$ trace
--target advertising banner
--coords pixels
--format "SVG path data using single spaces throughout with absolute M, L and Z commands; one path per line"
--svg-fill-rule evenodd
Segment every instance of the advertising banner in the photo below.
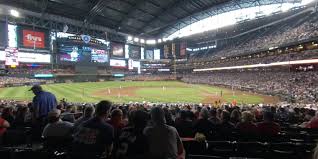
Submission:
M 140 68 L 140 61 L 133 61 L 133 63 L 132 64 L 133 68 Z
M 16 66 L 20 65 L 19 64 L 18 57 L 18 49 L 16 48 L 8 48 L 6 49 L 5 50 L 6 55 L 5 60 L 5 65 Z
M 154 49 L 154 59 L 156 60 L 160 60 L 160 53 L 161 55 L 160 49 Z
M 173 49 L 171 50 L 172 56 L 175 56 L 176 54 L 176 44 L 174 43 L 173 42 L 171 48 Z
M 128 69 L 131 70 L 133 69 L 133 61 L 134 60 L 130 59 L 128 61 Z
M 19 51 L 32 52 L 35 50 L 33 49 L 39 50 L 36 52 L 46 50 L 50 50 L 50 41 L 49 30 L 42 28 L 26 26 L 27 25 L 17 25 L 16 29 L 17 35 L 17 46 L 19 49 Z
M 23 36 L 23 46 L 26 47 L 41 48 L 45 48 L 45 33 L 43 32 L 34 31 L 30 30 L 22 30 Z
M 19 62 L 30 63 L 51 63 L 51 55 L 49 54 L 39 54 L 31 53 L 19 52 L 18 55 L 18 60 Z
M 180 55 L 181 57 L 185 57 L 186 55 L 186 42 L 181 42 L 180 45 Z
M 9 65 L 14 64 L 10 61 L 16 61 L 13 59 L 17 59 L 17 62 L 34 63 L 50 63 L 51 61 L 51 55 L 49 54 L 41 54 L 35 53 L 17 52 L 19 51 L 15 49 L 14 51 L 11 49 L 7 49 L 4 51 L 0 51 L 0 61 L 6 61 L 7 65 Z
M 164 58 L 167 59 L 169 58 L 169 53 L 170 49 L 168 45 L 164 45 Z
M 0 51 L 0 61 L 5 61 L 6 59 L 6 51 Z
M 125 68 L 126 68 L 126 61 L 124 60 L 110 59 L 110 66 L 114 67 Z

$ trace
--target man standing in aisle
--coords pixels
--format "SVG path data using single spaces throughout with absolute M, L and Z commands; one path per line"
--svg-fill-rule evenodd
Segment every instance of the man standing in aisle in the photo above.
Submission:
M 28 91 L 32 91 L 33 92 L 35 96 L 34 96 L 32 104 L 33 104 L 33 116 L 35 120 L 35 122 L 40 124 L 41 125 L 45 124 L 45 121 L 49 112 L 55 108 L 56 108 L 57 104 L 57 101 L 55 95 L 49 92 L 43 91 L 42 87 L 39 85 L 35 85 Z

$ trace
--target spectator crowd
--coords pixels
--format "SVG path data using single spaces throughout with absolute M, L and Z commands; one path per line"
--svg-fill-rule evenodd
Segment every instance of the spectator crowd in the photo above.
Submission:
M 185 154 L 184 148 L 182 142 L 183 139 L 192 138 L 198 141 L 224 139 L 230 137 L 234 131 L 250 136 L 271 136 L 278 135 L 285 127 L 312 128 L 318 128 L 318 112 L 316 107 L 308 108 L 303 108 L 289 106 L 283 107 L 259 106 L 255 105 L 251 106 L 241 106 L 239 107 L 227 105 L 216 107 L 210 105 L 188 104 L 148 104 L 150 103 L 113 104 L 108 101 L 102 101 L 93 105 L 73 105 L 62 101 L 54 108 L 50 109 L 47 114 L 43 130 L 39 135 L 46 140 L 54 139 L 52 140 L 62 139 L 63 142 L 70 141 L 67 146 L 70 152 L 73 157 L 80 158 L 85 158 L 101 156 L 117 159 L 126 158 L 161 158 L 183 158 Z M 31 103 L 27 105 L 20 104 L 15 101 L 2 101 L 0 108 L 0 137 L 5 137 L 5 133 L 11 129 L 34 125 L 33 116 L 35 108 Z
M 0 86 L 3 86 L 1 87 L 8 85 L 10 86 L 15 85 L 22 85 L 38 83 L 44 82 L 48 82 L 48 80 L 37 79 L 33 78 L 21 77 L 16 77 L 4 76 L 0 76 Z
M 317 13 L 307 16 L 302 22 L 298 19 L 291 20 L 287 22 L 283 22 L 276 24 L 268 29 L 260 33 L 256 31 L 255 33 L 251 33 L 252 37 L 245 41 L 241 41 L 242 38 L 239 36 L 234 42 L 230 42 L 226 43 L 226 45 L 219 49 L 210 51 L 202 57 L 198 57 L 194 56 L 192 60 L 199 61 L 206 61 L 207 59 L 212 60 L 217 58 L 218 59 L 222 57 L 228 57 L 235 56 L 244 55 L 261 51 L 268 50 L 271 48 L 275 48 L 284 46 L 290 44 L 314 38 L 318 37 L 318 32 L 317 30 L 318 26 Z
M 279 72 L 271 71 L 238 71 L 236 72 L 224 72 L 202 73 L 187 74 L 183 75 L 182 81 L 189 83 L 198 84 L 222 85 L 237 89 L 241 89 L 264 94 L 279 96 L 284 100 L 291 99 L 295 102 L 300 103 L 312 104 L 317 102 L 318 96 L 317 82 L 318 78 L 318 74 L 314 71 L 302 71 L 298 72 L 278 71 Z

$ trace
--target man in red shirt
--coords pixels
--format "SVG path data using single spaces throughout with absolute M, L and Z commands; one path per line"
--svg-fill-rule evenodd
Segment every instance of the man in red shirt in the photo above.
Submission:
M 281 129 L 279 124 L 275 122 L 274 121 L 274 116 L 272 112 L 265 112 L 264 111 L 263 116 L 264 121 L 257 124 L 257 126 L 258 132 L 262 135 L 270 135 L 268 136 L 274 135 L 278 135 L 278 133 L 279 133 Z
M 4 133 L 6 132 L 7 128 L 11 127 L 10 126 L 9 122 L 4 119 L 0 116 L 0 137 L 3 136 Z
M 316 112 L 315 117 L 314 117 L 307 123 L 305 127 L 308 128 L 318 128 L 318 112 Z

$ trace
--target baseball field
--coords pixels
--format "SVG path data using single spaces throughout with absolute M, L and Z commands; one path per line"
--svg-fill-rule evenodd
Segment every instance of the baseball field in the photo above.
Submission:
M 141 102 L 145 101 L 152 102 L 183 103 L 214 103 L 217 101 L 232 103 L 231 102 L 251 104 L 258 103 L 278 103 L 278 98 L 270 96 L 266 96 L 252 93 L 233 90 L 219 87 L 204 85 L 195 85 L 174 81 L 137 82 L 129 81 L 113 81 L 111 82 L 96 82 L 74 83 L 67 83 L 43 85 L 44 90 L 54 93 L 59 100 L 65 98 L 70 102 L 95 102 L 106 99 L 116 103 Z M 31 101 L 34 95 L 30 90 L 29 92 L 30 86 L 23 86 L 19 87 L 0 88 L 0 99 L 11 99 Z

